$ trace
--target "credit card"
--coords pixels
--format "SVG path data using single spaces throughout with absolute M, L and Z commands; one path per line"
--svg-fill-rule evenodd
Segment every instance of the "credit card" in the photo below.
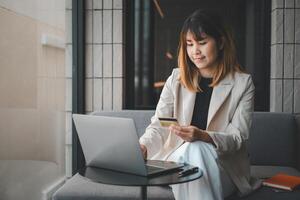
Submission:
M 168 127 L 173 124 L 176 125 L 178 125 L 178 122 L 176 118 L 159 117 L 158 119 L 159 119 L 161 126 L 166 127 Z

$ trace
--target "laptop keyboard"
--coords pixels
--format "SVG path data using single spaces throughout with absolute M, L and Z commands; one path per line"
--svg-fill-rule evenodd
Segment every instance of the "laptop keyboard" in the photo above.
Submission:
M 148 160 L 146 165 L 149 166 L 151 166 L 164 169 L 173 168 L 179 166 L 181 166 L 181 164 L 172 162 L 173 161 L 164 161 L 152 160 Z
M 170 172 L 175 170 L 179 170 L 183 165 L 184 164 L 175 163 L 171 161 L 164 161 L 152 160 L 148 160 L 146 164 L 146 166 L 148 174 L 149 174 L 162 171 L 170 171 Z

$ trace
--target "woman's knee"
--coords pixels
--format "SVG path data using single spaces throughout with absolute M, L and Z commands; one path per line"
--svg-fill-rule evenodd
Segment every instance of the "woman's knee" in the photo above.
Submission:
M 211 154 L 215 156 L 216 158 L 217 154 L 212 144 L 207 143 L 202 141 L 195 141 L 190 143 L 189 143 L 186 149 L 186 152 L 184 153 L 194 153 L 192 154 L 199 152 L 199 153 L 207 155 L 207 154 Z
M 201 150 L 205 150 L 212 147 L 209 146 L 211 145 L 205 142 L 201 141 L 197 140 L 199 141 L 195 141 L 190 143 L 189 144 L 187 148 L 195 149 L 194 148 Z

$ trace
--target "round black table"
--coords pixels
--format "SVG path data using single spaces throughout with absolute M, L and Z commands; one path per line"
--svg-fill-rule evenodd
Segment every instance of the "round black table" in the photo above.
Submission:
M 174 172 L 170 172 L 162 175 L 146 177 L 132 174 L 115 171 L 101 168 L 93 167 L 86 167 L 80 170 L 79 169 L 79 174 L 85 177 L 94 182 L 97 182 L 105 184 L 124 186 L 141 186 L 141 199 L 146 200 L 147 198 L 147 186 L 163 186 L 175 184 L 183 183 L 195 180 L 202 177 L 203 173 L 201 169 L 198 169 L 198 172 L 188 175 L 179 178 L 179 171 Z M 182 170 L 184 170 L 192 166 L 185 164 Z

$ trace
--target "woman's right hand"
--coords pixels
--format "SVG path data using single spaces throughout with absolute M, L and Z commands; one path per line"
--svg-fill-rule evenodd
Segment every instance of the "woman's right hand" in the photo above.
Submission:
M 147 158 L 147 149 L 145 145 L 141 144 L 140 145 L 140 146 L 144 160 L 148 159 Z

